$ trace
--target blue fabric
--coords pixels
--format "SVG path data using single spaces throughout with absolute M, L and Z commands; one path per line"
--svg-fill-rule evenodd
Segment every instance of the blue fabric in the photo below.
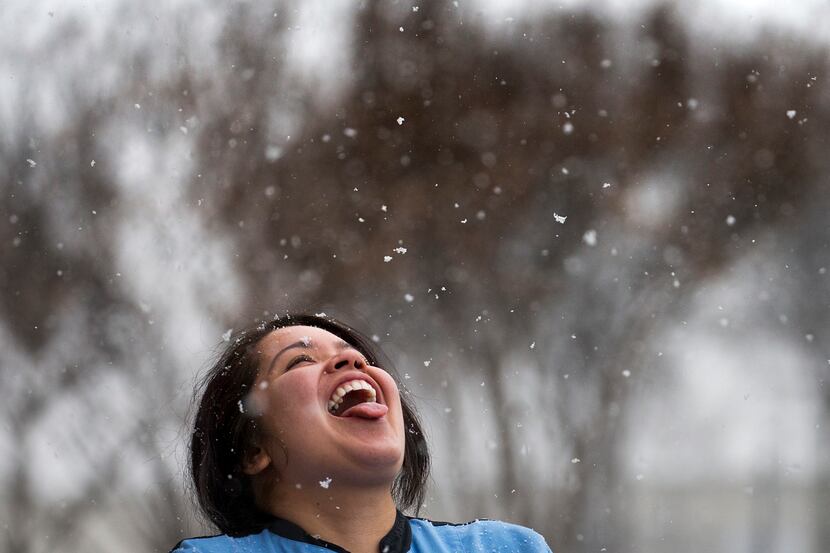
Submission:
M 407 519 L 411 532 L 411 543 L 408 553 L 450 553 L 473 552 L 502 553 L 551 553 L 542 535 L 524 527 L 498 521 L 480 520 L 464 524 L 435 523 L 424 519 L 411 518 Z M 241 537 L 218 536 L 188 539 L 179 543 L 172 553 L 319 553 L 333 548 L 322 545 L 302 542 L 276 534 L 268 529 L 261 532 Z

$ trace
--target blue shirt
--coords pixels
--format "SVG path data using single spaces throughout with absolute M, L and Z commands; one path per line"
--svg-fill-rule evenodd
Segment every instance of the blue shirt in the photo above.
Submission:
M 436 522 L 418 518 L 407 517 L 398 511 L 395 523 L 389 533 L 381 540 L 379 549 L 380 553 L 455 553 L 468 552 L 507 553 L 552 553 L 543 537 L 531 529 L 499 521 L 479 520 L 463 524 Z M 347 553 L 342 547 L 311 536 L 298 526 L 284 519 L 276 519 L 260 532 L 238 537 L 224 535 L 186 539 L 179 543 L 170 553 L 320 553 L 324 550 Z

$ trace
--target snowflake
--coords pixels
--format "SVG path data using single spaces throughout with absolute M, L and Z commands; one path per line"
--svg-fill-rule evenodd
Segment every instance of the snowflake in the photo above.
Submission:
M 593 229 L 589 229 L 584 233 L 583 238 L 583 242 L 589 246 L 594 247 L 597 243 L 597 232 Z

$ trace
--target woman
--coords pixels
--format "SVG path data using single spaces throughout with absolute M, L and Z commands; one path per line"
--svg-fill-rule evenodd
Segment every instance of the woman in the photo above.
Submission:
M 429 468 L 428 448 L 416 412 L 406 397 L 401 395 L 386 358 L 375 344 L 348 326 L 327 316 L 284 316 L 238 334 L 206 376 L 191 439 L 191 467 L 193 483 L 200 507 L 222 535 L 183 540 L 173 552 L 310 552 L 324 549 L 362 553 L 481 551 L 550 551 L 541 536 L 526 528 L 495 521 L 475 521 L 460 526 L 404 516 L 401 511 L 422 505 Z

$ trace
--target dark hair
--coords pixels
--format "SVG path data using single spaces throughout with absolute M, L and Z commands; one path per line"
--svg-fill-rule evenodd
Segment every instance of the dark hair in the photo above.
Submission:
M 256 418 L 239 408 L 253 386 L 258 372 L 257 346 L 261 339 L 276 329 L 291 326 L 314 326 L 330 332 L 353 346 L 373 365 L 381 368 L 393 376 L 400 386 L 400 381 L 387 357 L 375 343 L 346 324 L 328 316 L 300 314 L 282 316 L 237 333 L 198 385 L 194 397 L 199 397 L 190 446 L 190 469 L 194 491 L 200 507 L 208 519 L 223 533 L 237 535 L 259 531 L 271 517 L 256 505 L 250 478 L 242 472 L 242 455 L 254 436 Z M 403 389 L 400 394 L 406 435 L 403 465 L 392 486 L 392 494 L 399 510 L 414 508 L 416 515 L 423 501 L 430 464 L 428 448 L 418 415 Z

